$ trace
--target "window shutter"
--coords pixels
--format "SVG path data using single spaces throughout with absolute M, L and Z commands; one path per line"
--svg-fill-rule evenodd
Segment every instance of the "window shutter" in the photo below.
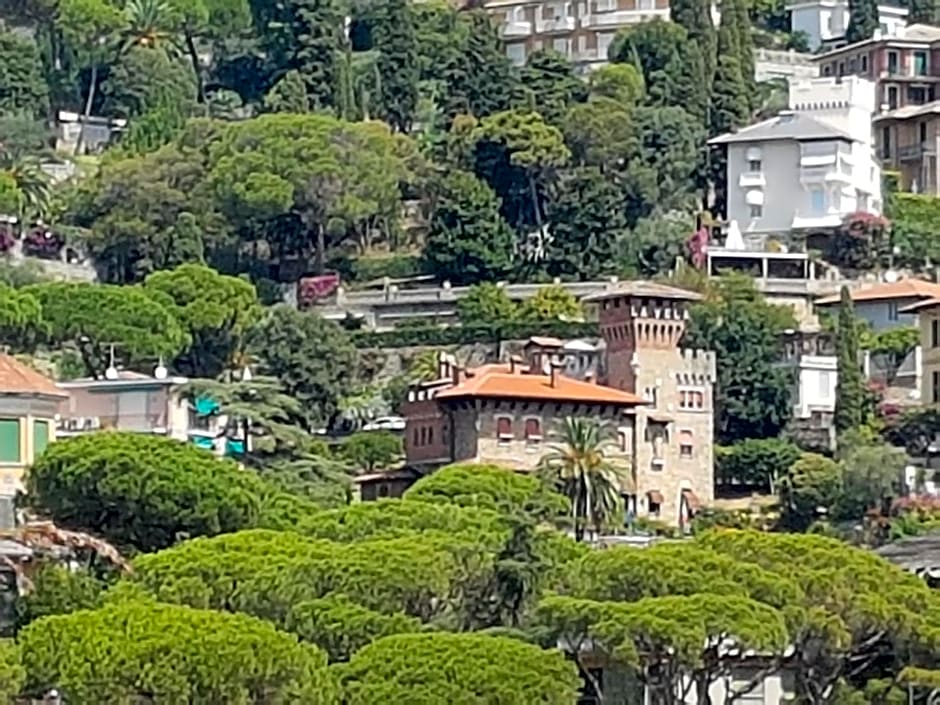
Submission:
M 525 430 L 526 438 L 535 437 L 540 437 L 541 435 L 540 421 L 538 419 L 530 418 L 525 421 Z

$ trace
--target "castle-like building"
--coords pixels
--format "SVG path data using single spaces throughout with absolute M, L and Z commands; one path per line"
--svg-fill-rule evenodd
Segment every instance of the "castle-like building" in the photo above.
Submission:
M 413 386 L 401 411 L 406 420 L 405 448 L 408 467 L 422 474 L 453 462 L 496 464 L 521 473 L 534 470 L 550 445 L 557 442 L 561 424 L 567 417 L 601 419 L 609 430 L 613 455 L 630 468 L 631 481 L 622 488 L 629 516 L 654 518 L 670 524 L 684 526 L 701 506 L 713 500 L 713 427 L 715 358 L 712 352 L 680 349 L 691 303 L 700 298 L 697 294 L 647 281 L 616 284 L 608 290 L 584 300 L 598 320 L 603 343 L 598 346 L 541 338 L 530 339 L 521 357 L 468 370 L 460 368 L 451 356 L 441 355 L 439 379 Z

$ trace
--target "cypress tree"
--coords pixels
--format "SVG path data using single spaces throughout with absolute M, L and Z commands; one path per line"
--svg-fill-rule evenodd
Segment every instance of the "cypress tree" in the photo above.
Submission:
M 846 39 L 850 44 L 871 38 L 874 32 L 879 27 L 878 0 L 849 0 L 850 19 L 846 34 Z
M 749 103 L 746 85 L 744 81 L 736 48 L 734 33 L 731 26 L 726 26 L 724 19 L 718 33 L 718 58 L 711 98 L 710 125 L 712 135 L 720 135 L 740 127 L 746 123 L 749 115 Z
M 710 0 L 672 0 L 670 4 L 670 19 L 685 28 L 690 39 L 697 41 L 702 55 L 702 62 L 706 85 L 710 86 L 716 67 L 717 35 L 716 30 L 712 21 Z
M 854 307 L 847 287 L 842 287 L 837 327 L 837 380 L 834 425 L 838 433 L 858 428 L 864 420 L 864 392 L 862 374 L 858 359 L 859 351 L 859 338 L 858 323 L 854 313 Z
M 733 30 L 735 34 L 736 49 L 750 109 L 755 109 L 759 100 L 756 88 L 754 50 L 751 29 L 751 23 L 746 4 L 743 0 L 732 0 L 734 12 Z
M 419 61 L 413 16 L 405 0 L 385 0 L 376 4 L 372 22 L 372 38 L 373 48 L 379 50 L 378 67 L 380 78 L 380 104 L 384 120 L 397 132 L 409 132 L 418 103 Z

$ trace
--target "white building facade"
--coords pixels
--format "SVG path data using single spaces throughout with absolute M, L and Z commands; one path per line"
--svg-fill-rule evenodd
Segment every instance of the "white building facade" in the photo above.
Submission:
M 875 154 L 872 133 L 872 116 L 875 111 L 875 85 L 856 76 L 841 79 L 819 78 L 791 82 L 789 93 L 789 109 L 771 119 L 713 139 L 710 143 L 727 147 L 727 182 L 726 215 L 728 220 L 736 222 L 742 232 L 783 234 L 793 230 L 839 227 L 848 215 L 858 212 L 881 214 L 881 170 Z
M 835 48 L 846 44 L 845 35 L 850 21 L 849 0 L 795 0 L 786 5 L 786 10 L 791 14 L 791 32 L 804 32 L 807 37 L 809 49 L 815 51 L 822 47 Z M 907 8 L 885 5 L 878 5 L 879 27 L 882 34 L 888 36 L 896 35 L 898 28 L 906 25 L 909 12 Z

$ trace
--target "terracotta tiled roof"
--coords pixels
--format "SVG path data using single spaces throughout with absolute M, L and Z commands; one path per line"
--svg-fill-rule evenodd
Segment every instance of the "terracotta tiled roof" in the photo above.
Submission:
M 940 306 L 940 297 L 936 297 L 923 300 L 906 306 L 900 309 L 900 312 L 905 313 L 916 313 L 924 309 Z
M 650 281 L 632 281 L 630 282 L 623 282 L 613 285 L 605 291 L 587 296 L 582 300 L 586 302 L 601 301 L 607 299 L 627 296 L 631 297 L 646 298 L 675 299 L 689 301 L 697 301 L 703 298 L 699 293 Z
M 512 374 L 507 371 L 497 371 L 486 369 L 479 369 L 472 372 L 472 376 L 454 387 L 441 391 L 436 395 L 436 399 L 473 398 L 521 399 L 585 403 L 628 407 L 645 404 L 645 400 L 633 394 L 602 385 L 575 380 L 558 373 L 552 386 L 551 376 L 523 373 Z
M 0 394 L 29 395 L 42 395 L 60 397 L 66 397 L 66 393 L 56 387 L 52 381 L 6 354 L 0 354 Z
M 920 279 L 906 278 L 895 282 L 883 283 L 861 288 L 850 292 L 853 302 L 915 298 L 940 298 L 940 285 Z M 838 294 L 822 298 L 816 301 L 817 305 L 838 304 L 841 298 Z

